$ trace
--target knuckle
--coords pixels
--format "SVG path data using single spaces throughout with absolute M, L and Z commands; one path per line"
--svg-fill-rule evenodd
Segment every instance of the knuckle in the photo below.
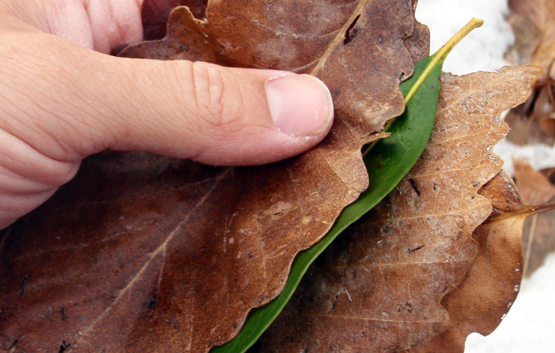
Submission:
M 192 63 L 192 67 L 194 102 L 200 119 L 205 125 L 203 128 L 226 134 L 238 128 L 241 124 L 245 112 L 244 105 L 239 86 L 236 80 L 230 75 L 226 75 L 220 68 L 215 65 L 200 62 Z

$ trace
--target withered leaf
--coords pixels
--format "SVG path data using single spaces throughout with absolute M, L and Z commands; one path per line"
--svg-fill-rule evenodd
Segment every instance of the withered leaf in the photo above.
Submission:
M 550 181 L 548 177 L 542 173 L 534 169 L 526 162 L 517 158 L 514 162 L 514 174 L 516 181 L 516 185 L 523 200 L 527 203 L 533 205 L 540 205 L 550 200 L 555 194 L 555 186 Z
M 542 33 L 541 40 L 534 52 L 534 60 L 530 63 L 539 66 L 543 69 L 538 78 L 538 82 L 545 82 L 548 76 L 553 76 L 552 79 L 555 79 L 555 68 L 552 66 L 555 59 L 555 3 L 550 0 L 508 0 L 510 9 L 519 15 L 531 21 Z
M 516 298 L 519 291 L 523 268 L 522 249 L 522 231 L 524 222 L 527 217 L 546 208 L 533 207 L 522 201 L 512 180 L 508 175 L 502 171 L 480 190 L 479 194 L 486 198 L 492 203 L 493 211 L 487 220 L 473 233 L 472 237 L 478 245 L 479 251 L 465 279 L 442 299 L 441 304 L 449 312 L 450 322 L 449 329 L 414 349 L 410 352 L 444 352 L 463 353 L 466 339 L 470 333 L 477 332 L 483 335 L 488 335 L 498 326 L 509 310 Z
M 510 142 L 518 145 L 522 145 L 540 143 L 553 146 L 555 142 L 555 120 L 553 92 L 555 86 L 554 82 L 548 81 L 548 82 L 535 88 L 533 93 L 526 102 L 517 107 L 512 109 L 507 115 L 504 121 L 509 125 L 511 129 L 507 137 Z
M 202 19 L 205 17 L 206 6 L 208 0 L 144 0 L 141 9 L 142 22 L 143 26 L 144 40 L 153 40 L 165 38 L 167 31 L 167 24 L 171 10 L 179 6 L 187 6 L 195 18 Z
M 376 137 L 386 121 L 402 112 L 404 103 L 398 88 L 400 77 L 412 74 L 412 57 L 424 52 L 421 40 L 407 40 L 414 28 L 413 4 L 409 1 L 393 0 L 306 2 L 209 1 L 205 21 L 195 19 L 187 8 L 177 8 L 170 14 L 169 34 L 163 41 L 146 42 L 126 50 L 125 54 L 152 58 L 204 60 L 238 66 L 275 68 L 314 73 L 323 79 L 333 94 L 336 109 L 333 129 L 322 144 L 299 157 L 262 167 L 220 168 L 140 153 L 103 153 L 85 161 L 78 176 L 45 205 L 12 227 L 0 245 L 0 349 L 23 351 L 58 350 L 61 345 L 74 352 L 108 351 L 113 352 L 205 352 L 213 345 L 225 343 L 239 331 L 249 310 L 266 303 L 281 291 L 295 253 L 312 245 L 326 233 L 343 207 L 354 201 L 369 184 L 359 148 Z M 426 34 L 420 25 L 416 35 Z
M 555 211 L 549 211 L 543 212 L 528 218 L 524 224 L 523 239 L 523 250 L 526 256 L 524 264 L 525 270 L 522 275 L 528 277 L 544 264 L 545 260 L 551 253 L 555 252 L 555 238 L 553 235 L 553 229 L 555 229 Z
M 510 45 L 505 54 L 504 57 L 508 62 L 515 64 L 530 64 L 533 60 L 533 53 L 541 41 L 542 33 L 529 19 L 514 12 L 511 12 L 505 16 L 505 21 L 509 24 L 515 37 L 514 43 Z
M 553 212 L 546 212 L 535 215 L 525 223 L 523 235 L 523 245 L 525 250 L 525 254 L 523 276 L 528 276 L 541 265 L 542 265 L 546 256 L 551 252 L 555 251 L 555 240 L 552 233 L 554 219 Z M 516 185 L 523 200 L 529 204 L 537 206 L 543 204 L 552 199 L 555 195 L 555 187 L 551 182 L 547 174 L 533 169 L 529 164 L 522 160 L 515 160 L 514 167 Z
M 541 67 L 542 71 L 537 81 L 534 85 L 534 92 L 525 104 L 511 111 L 505 120 L 511 128 L 508 138 L 511 142 L 521 145 L 529 143 L 544 143 L 550 145 L 555 143 L 555 97 L 554 93 L 555 83 L 555 38 L 555 2 L 548 0 L 509 0 L 509 6 L 517 15 L 530 21 L 541 33 L 541 38 L 533 53 L 531 63 Z M 536 38 L 524 38 L 516 36 L 516 39 L 525 42 L 536 42 Z M 532 30 L 529 34 L 534 35 Z
M 479 251 L 478 244 L 471 238 L 472 232 L 491 214 L 491 202 L 476 192 L 500 171 L 502 161 L 491 152 L 492 148 L 507 132 L 507 126 L 498 117 L 502 111 L 525 100 L 538 71 L 536 67 L 506 67 L 495 73 L 479 73 L 461 77 L 444 74 L 436 123 L 428 146 L 415 166 L 393 192 L 346 233 L 341 236 L 313 266 L 282 314 L 262 337 L 258 350 L 264 352 L 334 352 L 399 351 L 409 349 L 447 330 L 449 326 L 449 315 L 441 305 L 441 299 L 464 279 Z

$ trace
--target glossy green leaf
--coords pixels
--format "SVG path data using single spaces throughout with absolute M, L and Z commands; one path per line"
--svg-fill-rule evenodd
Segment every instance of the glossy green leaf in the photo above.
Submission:
M 474 19 L 465 28 L 458 33 L 443 47 L 433 55 L 416 64 L 413 76 L 400 84 L 400 88 L 407 102 L 405 112 L 384 129 L 392 135 L 377 141 L 365 153 L 364 160 L 369 174 L 370 186 L 355 202 L 344 209 L 326 236 L 311 248 L 299 253 L 293 262 L 289 278 L 281 294 L 267 305 L 252 310 L 239 334 L 231 341 L 224 345 L 212 348 L 211 353 L 241 353 L 250 348 L 276 318 L 290 299 L 310 265 L 331 243 L 339 234 L 382 200 L 402 179 L 414 165 L 425 148 L 430 137 L 436 114 L 439 95 L 441 69 L 446 56 L 458 41 L 474 28 L 479 27 L 482 22 Z
M 386 130 L 392 134 L 388 137 L 376 142 L 364 159 L 367 166 L 370 179 L 370 186 L 360 197 L 357 201 L 344 209 L 327 235 L 318 243 L 309 249 L 302 252 L 294 260 L 289 278 L 283 291 L 276 299 L 267 305 L 253 310 L 248 317 L 243 328 L 236 338 L 223 346 L 213 348 L 211 352 L 215 353 L 232 352 L 243 352 L 251 346 L 269 326 L 281 311 L 291 297 L 309 266 L 329 245 L 341 232 L 367 212 L 373 207 L 394 188 L 414 164 L 424 149 L 431 133 L 438 102 L 441 67 L 441 63 L 436 66 L 406 107 L 405 113 L 396 119 Z M 433 57 L 430 57 L 416 64 L 414 76 L 401 84 L 401 91 L 406 95 L 424 69 Z

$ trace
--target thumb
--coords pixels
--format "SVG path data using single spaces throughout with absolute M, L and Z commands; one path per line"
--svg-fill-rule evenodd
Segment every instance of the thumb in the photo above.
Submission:
M 218 165 L 249 165 L 273 162 L 299 154 L 320 142 L 330 129 L 333 117 L 333 107 L 330 93 L 322 82 L 311 76 L 279 71 L 229 68 L 198 62 L 117 58 L 94 52 L 57 37 L 36 32 L 41 39 L 30 43 L 41 43 L 41 48 L 17 48 L 27 54 L 11 63 L 20 74 L 18 90 L 26 94 L 25 114 L 17 114 L 19 122 L 11 125 L 11 133 L 48 157 L 61 161 L 74 161 L 107 148 L 118 150 L 141 150 Z M 21 122 L 22 115 L 34 121 Z
M 269 163 L 296 155 L 319 143 L 330 129 L 333 117 L 333 106 L 331 96 L 326 86 L 315 77 L 279 71 L 227 68 L 201 62 L 173 61 L 159 62 L 113 58 L 110 64 L 120 67 L 119 72 L 128 72 L 129 76 L 116 84 L 118 92 L 129 90 L 128 85 L 137 85 L 127 96 L 129 105 L 118 112 L 115 126 L 131 131 L 134 135 L 125 140 L 116 140 L 110 147 L 116 149 L 139 149 L 193 159 L 204 163 L 222 165 L 240 165 Z M 130 130 L 129 123 L 135 126 Z

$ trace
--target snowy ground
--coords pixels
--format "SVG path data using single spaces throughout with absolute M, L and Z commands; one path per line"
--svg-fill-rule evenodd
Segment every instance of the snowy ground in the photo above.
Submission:
M 504 22 L 504 14 L 508 13 L 507 0 L 420 0 L 416 14 L 417 20 L 429 26 L 431 33 L 431 52 L 434 52 L 473 17 L 484 19 L 484 26 L 475 30 L 454 49 L 446 60 L 443 70 L 457 74 L 463 74 L 479 71 L 494 71 L 504 65 L 503 55 L 506 49 L 514 40 L 510 27 Z M 555 290 L 555 253 L 546 260 L 545 265 L 527 279 L 522 282 L 520 294 L 502 323 L 496 331 L 487 337 L 476 334 L 468 336 L 465 353 L 489 352 L 548 353 L 555 352 L 555 302 L 551 299 Z M 534 168 L 539 169 L 555 166 L 555 149 L 542 145 L 529 146 L 522 148 L 503 140 L 494 151 L 505 160 L 504 170 L 512 174 L 512 157 L 525 158 Z

